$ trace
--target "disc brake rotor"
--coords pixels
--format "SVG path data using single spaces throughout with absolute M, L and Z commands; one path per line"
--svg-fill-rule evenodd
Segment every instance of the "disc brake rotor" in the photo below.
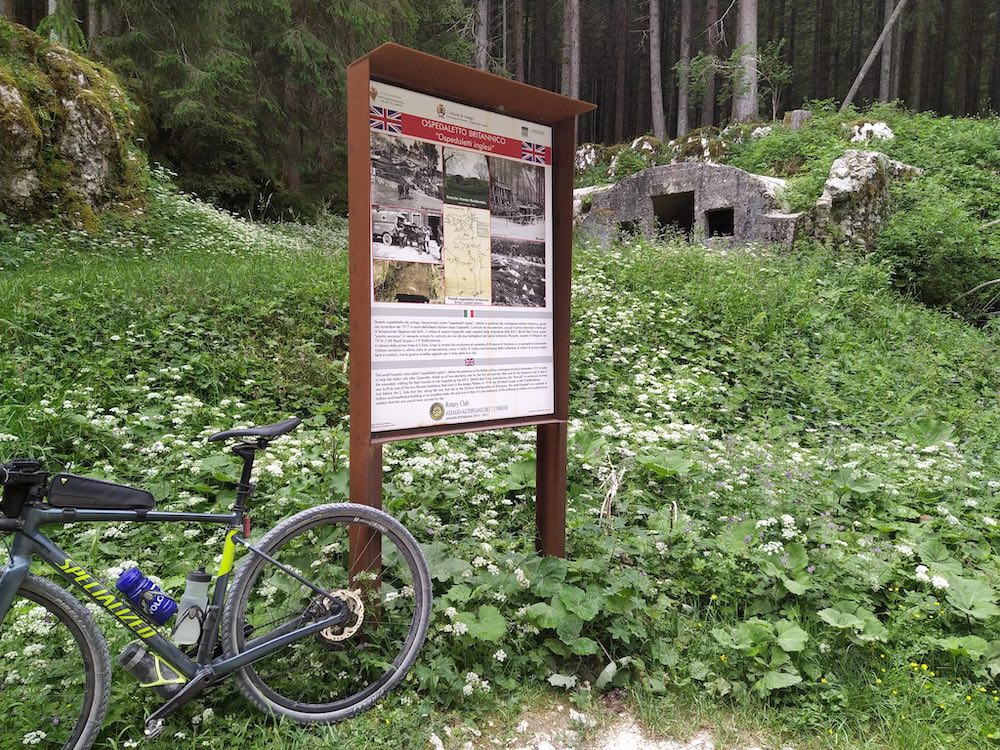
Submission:
M 328 610 L 333 606 L 332 598 L 337 598 L 343 602 L 354 620 L 345 624 L 333 626 L 319 631 L 318 635 L 322 640 L 332 643 L 341 642 L 353 636 L 360 628 L 363 622 L 365 609 L 363 601 L 360 595 L 360 590 L 350 590 L 342 589 L 329 592 L 329 597 L 322 599 L 322 606 Z

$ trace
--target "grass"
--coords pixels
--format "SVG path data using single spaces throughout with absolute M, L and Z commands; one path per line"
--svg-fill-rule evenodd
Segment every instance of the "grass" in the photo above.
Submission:
M 149 747 L 313 747 L 333 744 L 424 748 L 432 732 L 457 747 L 466 741 L 465 724 L 491 737 L 516 723 L 519 712 L 560 699 L 596 711 L 598 693 L 621 688 L 646 724 L 672 734 L 707 723 L 723 739 L 755 736 L 805 747 L 989 748 L 997 731 L 994 676 L 1000 673 L 998 499 L 996 335 L 900 297 L 884 264 L 805 247 L 789 257 L 754 248 L 727 257 L 678 243 L 576 248 L 569 460 L 568 561 L 540 560 L 533 554 L 533 434 L 526 430 L 387 445 L 384 458 L 386 504 L 423 542 L 436 580 L 430 638 L 405 688 L 356 721 L 326 729 L 269 723 L 226 686 L 170 721 L 169 731 Z M 298 508 L 346 497 L 346 265 L 344 224 L 331 219 L 314 227 L 250 225 L 177 193 L 158 175 L 143 219 L 106 218 L 97 235 L 38 225 L 0 230 L 0 390 L 0 460 L 31 453 L 84 473 L 142 484 L 155 492 L 161 508 L 208 510 L 224 506 L 231 492 L 206 436 L 217 429 L 301 413 L 307 424 L 263 455 L 254 527 L 262 531 Z M 213 530 L 192 539 L 166 528 L 68 528 L 60 538 L 88 569 L 105 575 L 131 561 L 178 590 L 188 569 L 213 563 L 222 541 Z M 124 747 L 155 703 L 116 671 L 114 707 L 98 747 Z

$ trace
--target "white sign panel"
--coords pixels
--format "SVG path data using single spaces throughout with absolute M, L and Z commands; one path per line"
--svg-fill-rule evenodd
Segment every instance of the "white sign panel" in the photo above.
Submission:
M 376 432 L 552 414 L 554 410 L 553 364 L 551 186 L 551 128 L 373 81 L 370 90 L 372 321 L 372 432 Z

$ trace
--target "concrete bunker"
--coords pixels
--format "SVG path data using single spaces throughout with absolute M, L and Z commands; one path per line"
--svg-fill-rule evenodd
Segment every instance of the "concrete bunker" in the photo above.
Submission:
M 609 240 L 628 233 L 653 236 L 665 230 L 679 231 L 694 239 L 721 244 L 741 244 L 751 242 L 791 244 L 799 214 L 786 213 L 782 205 L 778 191 L 785 185 L 783 180 L 752 174 L 730 166 L 698 162 L 686 162 L 649 168 L 631 176 L 604 191 L 593 193 L 590 209 L 580 224 L 580 230 Z

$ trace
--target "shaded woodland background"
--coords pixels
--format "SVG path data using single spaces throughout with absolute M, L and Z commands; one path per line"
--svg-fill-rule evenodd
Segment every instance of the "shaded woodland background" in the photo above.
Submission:
M 349 61 L 390 40 L 597 103 L 599 108 L 579 121 L 579 140 L 613 144 L 650 131 L 665 139 L 698 127 L 740 120 L 768 119 L 812 100 L 843 100 L 896 3 L 907 2 L 880 56 L 863 82 L 854 103 L 898 100 L 907 108 L 956 115 L 979 115 L 996 111 L 1000 97 L 1000 5 L 986 0 L 571 0 L 544 2 L 513 0 L 0 0 L 0 15 L 52 35 L 115 69 L 136 97 L 146 146 L 154 157 L 176 171 L 182 186 L 233 210 L 262 217 L 307 216 L 322 205 L 340 211 L 346 206 L 344 72 Z

